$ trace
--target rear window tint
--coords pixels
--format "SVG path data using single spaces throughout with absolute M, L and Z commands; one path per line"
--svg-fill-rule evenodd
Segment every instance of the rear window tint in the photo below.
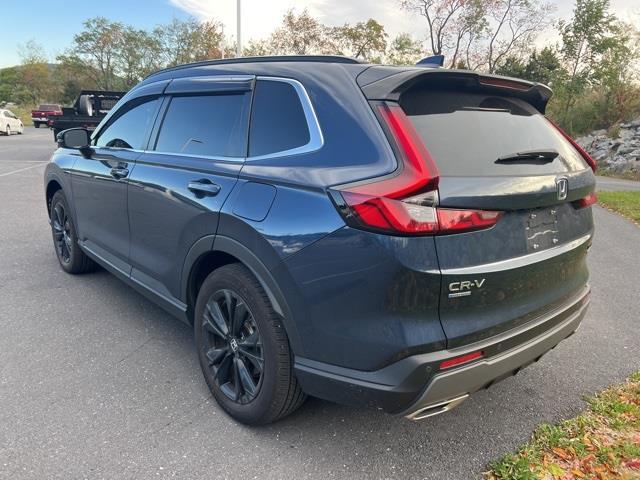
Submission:
M 245 94 L 220 94 L 216 95 L 178 96 L 172 98 L 160 130 L 155 149 L 161 152 L 181 154 L 226 157 L 244 157 L 246 149 L 246 137 L 248 122 L 249 96 Z
M 250 133 L 249 156 L 258 156 L 282 152 L 306 145 L 310 140 L 310 135 L 305 115 L 298 95 L 295 89 L 291 84 L 280 81 L 258 80 L 254 95 Z
M 44 104 L 39 106 L 38 110 L 43 111 L 56 111 L 60 110 L 60 107 L 58 105 Z
M 538 175 L 586 169 L 586 164 L 575 150 L 547 121 L 534 107 L 519 99 L 476 93 L 467 93 L 444 90 L 423 90 L 405 92 L 401 99 L 401 105 L 434 158 L 442 175 L 460 176 L 509 175 Z M 546 163 L 539 161 L 519 161 L 504 163 L 495 163 L 498 158 L 534 150 L 555 150 L 560 154 L 553 161 Z

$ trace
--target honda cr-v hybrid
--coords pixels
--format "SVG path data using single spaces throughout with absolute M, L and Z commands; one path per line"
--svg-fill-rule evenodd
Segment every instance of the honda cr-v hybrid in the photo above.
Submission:
M 269 423 L 292 412 L 310 395 L 350 405 L 371 407 L 417 419 L 447 411 L 476 391 L 519 371 L 576 331 L 590 301 L 586 257 L 594 231 L 590 205 L 595 201 L 593 160 L 543 114 L 552 92 L 544 85 L 472 72 L 428 67 L 394 67 L 364 64 L 343 57 L 275 57 L 204 62 L 163 70 L 148 77 L 123 98 L 91 135 L 81 128 L 59 134 L 59 146 L 45 172 L 46 199 L 57 258 L 68 273 L 86 272 L 99 264 L 194 328 L 197 351 L 207 385 L 223 409 L 242 423 Z

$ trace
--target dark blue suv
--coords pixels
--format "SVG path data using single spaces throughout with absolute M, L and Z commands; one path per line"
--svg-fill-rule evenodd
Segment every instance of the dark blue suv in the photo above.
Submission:
M 246 424 L 266 424 L 292 412 L 310 395 L 350 405 L 372 407 L 418 420 L 450 409 L 476 391 L 519 371 L 577 330 L 590 300 L 586 256 L 593 235 L 591 204 L 595 201 L 593 159 L 543 116 L 551 91 L 543 85 L 467 71 L 425 67 L 395 67 L 365 64 L 341 57 L 267 57 L 196 63 L 163 70 L 148 77 L 121 99 L 91 135 L 82 128 L 59 133 L 59 146 L 45 172 L 46 199 L 56 252 L 62 268 L 69 273 L 87 272 L 99 264 L 194 328 L 196 347 L 207 384 L 224 411 Z

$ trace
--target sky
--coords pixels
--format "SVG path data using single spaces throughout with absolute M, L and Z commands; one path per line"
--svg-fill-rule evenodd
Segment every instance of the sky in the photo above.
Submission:
M 88 18 L 101 15 L 115 21 L 121 21 L 139 28 L 152 28 L 157 25 L 170 22 L 174 18 L 185 19 L 191 16 L 201 19 L 215 19 L 223 22 L 227 34 L 230 38 L 235 37 L 236 21 L 236 0 L 102 0 L 98 1 L 76 0 L 53 1 L 47 0 L 22 0 L 16 1 L 2 0 L 3 39 L 0 43 L 0 68 L 19 64 L 18 47 L 31 39 L 42 45 L 51 61 L 71 44 L 74 34 L 82 30 L 82 22 Z M 242 37 L 244 45 L 248 40 L 264 38 L 280 24 L 283 14 L 292 7 L 299 12 L 306 8 L 323 23 L 334 26 L 348 22 L 352 23 L 373 18 L 383 24 L 391 37 L 402 32 L 408 32 L 418 39 L 425 39 L 425 24 L 421 17 L 411 16 L 399 8 L 399 0 L 242 0 Z M 640 25 L 640 0 L 611 0 L 611 10 L 621 19 Z M 556 7 L 556 18 L 570 18 L 574 0 L 550 0 Z M 542 39 L 552 34 L 542 34 Z

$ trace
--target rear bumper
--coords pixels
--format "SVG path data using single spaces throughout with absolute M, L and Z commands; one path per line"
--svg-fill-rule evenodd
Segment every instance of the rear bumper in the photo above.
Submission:
M 308 394 L 347 405 L 374 407 L 415 420 L 445 412 L 459 404 L 471 394 L 518 372 L 523 368 L 538 360 L 548 351 L 577 330 L 586 312 L 589 301 L 589 287 L 585 286 L 560 307 L 518 328 L 473 344 L 454 349 L 410 356 L 377 371 L 357 371 L 300 358 L 295 363 L 296 374 L 303 389 Z M 460 367 L 439 371 L 441 361 L 479 350 L 484 352 L 484 358 Z

